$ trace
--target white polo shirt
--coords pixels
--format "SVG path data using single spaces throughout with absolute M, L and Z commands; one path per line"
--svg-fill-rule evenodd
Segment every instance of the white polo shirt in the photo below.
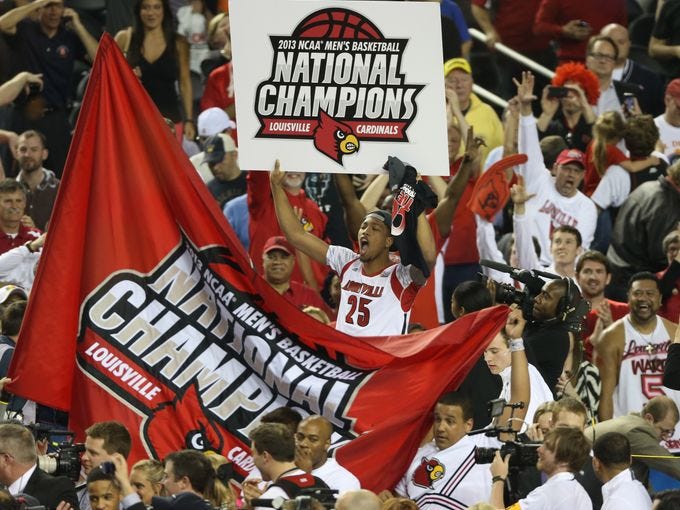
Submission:
M 649 510 L 652 506 L 652 501 L 648 493 L 642 484 L 634 478 L 630 469 L 626 469 L 613 478 L 602 486 L 603 504 L 600 510 L 618 510 L 623 508 L 627 508 L 639 510 Z

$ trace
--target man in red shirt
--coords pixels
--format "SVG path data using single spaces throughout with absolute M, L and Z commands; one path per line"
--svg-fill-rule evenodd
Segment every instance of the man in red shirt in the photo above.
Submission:
M 290 279 L 295 265 L 295 250 L 284 236 L 272 236 L 266 242 L 263 249 L 263 276 L 270 285 L 289 302 L 301 309 L 307 306 L 314 306 L 327 312 L 327 308 L 317 292 L 306 286 Z
M 604 26 L 610 23 L 617 23 L 623 26 L 627 25 L 626 9 L 624 0 L 601 0 L 596 7 L 592 3 L 579 0 L 542 0 L 537 12 L 533 28 L 534 35 L 547 36 L 559 43 L 557 55 L 560 64 L 569 61 L 585 62 L 587 42 L 590 35 L 599 33 Z
M 604 289 L 611 279 L 609 262 L 605 255 L 595 250 L 590 250 L 583 253 L 576 262 L 576 279 L 584 298 L 590 302 L 591 309 L 587 315 L 582 333 L 584 342 L 584 353 L 588 361 L 592 359 L 593 344 L 590 339 L 596 343 L 601 333 L 615 321 L 627 314 L 629 310 L 628 304 L 604 298 Z
M 13 248 L 29 243 L 39 237 L 41 232 L 33 226 L 32 218 L 25 216 L 26 200 L 26 191 L 22 184 L 12 179 L 6 179 L 0 182 L 0 254 L 8 251 Z
M 262 274 L 263 253 L 265 242 L 272 236 L 282 235 L 276 215 L 270 189 L 268 172 L 256 171 L 250 171 L 247 178 L 247 185 L 248 207 L 250 215 L 249 229 L 250 241 L 249 254 L 259 273 Z M 315 202 L 307 197 L 303 189 L 305 174 L 297 172 L 286 172 L 283 185 L 291 204 L 296 211 L 305 231 L 313 234 L 321 239 L 325 238 L 327 218 Z M 298 264 L 293 271 L 291 280 L 301 283 L 305 283 L 313 288 L 321 288 L 328 270 L 320 264 L 307 260 L 307 268 L 300 268 Z

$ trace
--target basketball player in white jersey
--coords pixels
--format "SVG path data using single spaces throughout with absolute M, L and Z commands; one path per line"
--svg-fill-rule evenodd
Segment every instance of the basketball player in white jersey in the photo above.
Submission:
M 631 311 L 622 318 L 616 321 L 604 331 L 595 353 L 602 383 L 601 396 L 598 415 L 601 421 L 639 411 L 647 401 L 656 396 L 666 394 L 680 404 L 680 393 L 662 386 L 663 372 L 668 350 L 676 331 L 677 325 L 655 314 L 661 305 L 661 292 L 658 279 L 652 273 L 642 272 L 632 276 L 628 288 L 628 304 Z
M 280 227 L 289 242 L 296 248 L 318 262 L 329 265 L 340 277 L 341 292 L 336 329 L 354 336 L 373 336 L 396 335 L 406 333 L 410 311 L 417 292 L 426 282 L 422 272 L 412 265 L 405 266 L 392 260 L 389 254 L 393 241 L 391 234 L 391 216 L 384 211 L 369 212 L 364 219 L 358 232 L 359 254 L 343 247 L 329 245 L 322 240 L 305 232 L 292 207 L 282 186 L 285 173 L 281 171 L 278 159 L 270 177 L 273 198 Z M 436 251 L 432 231 L 423 213 L 418 218 L 416 237 L 427 265 L 430 269 L 434 266 Z

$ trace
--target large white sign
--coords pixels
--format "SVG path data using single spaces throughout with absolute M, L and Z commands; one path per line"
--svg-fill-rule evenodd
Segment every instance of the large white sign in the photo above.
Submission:
M 377 173 L 389 155 L 399 157 L 427 175 L 449 175 L 448 163 L 440 17 L 438 2 L 339 2 L 292 0 L 231 0 L 230 13 L 240 166 L 247 170 L 270 169 L 277 157 L 285 170 L 360 173 Z

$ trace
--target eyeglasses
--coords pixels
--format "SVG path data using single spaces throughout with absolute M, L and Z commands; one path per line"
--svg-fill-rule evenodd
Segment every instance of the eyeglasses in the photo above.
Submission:
M 599 53 L 589 53 L 589 56 L 597 60 L 601 60 L 611 62 L 615 61 L 615 57 L 612 55 L 605 54 Z
M 675 429 L 666 429 L 660 428 L 660 437 L 664 439 L 667 439 L 672 438 L 675 432 Z

